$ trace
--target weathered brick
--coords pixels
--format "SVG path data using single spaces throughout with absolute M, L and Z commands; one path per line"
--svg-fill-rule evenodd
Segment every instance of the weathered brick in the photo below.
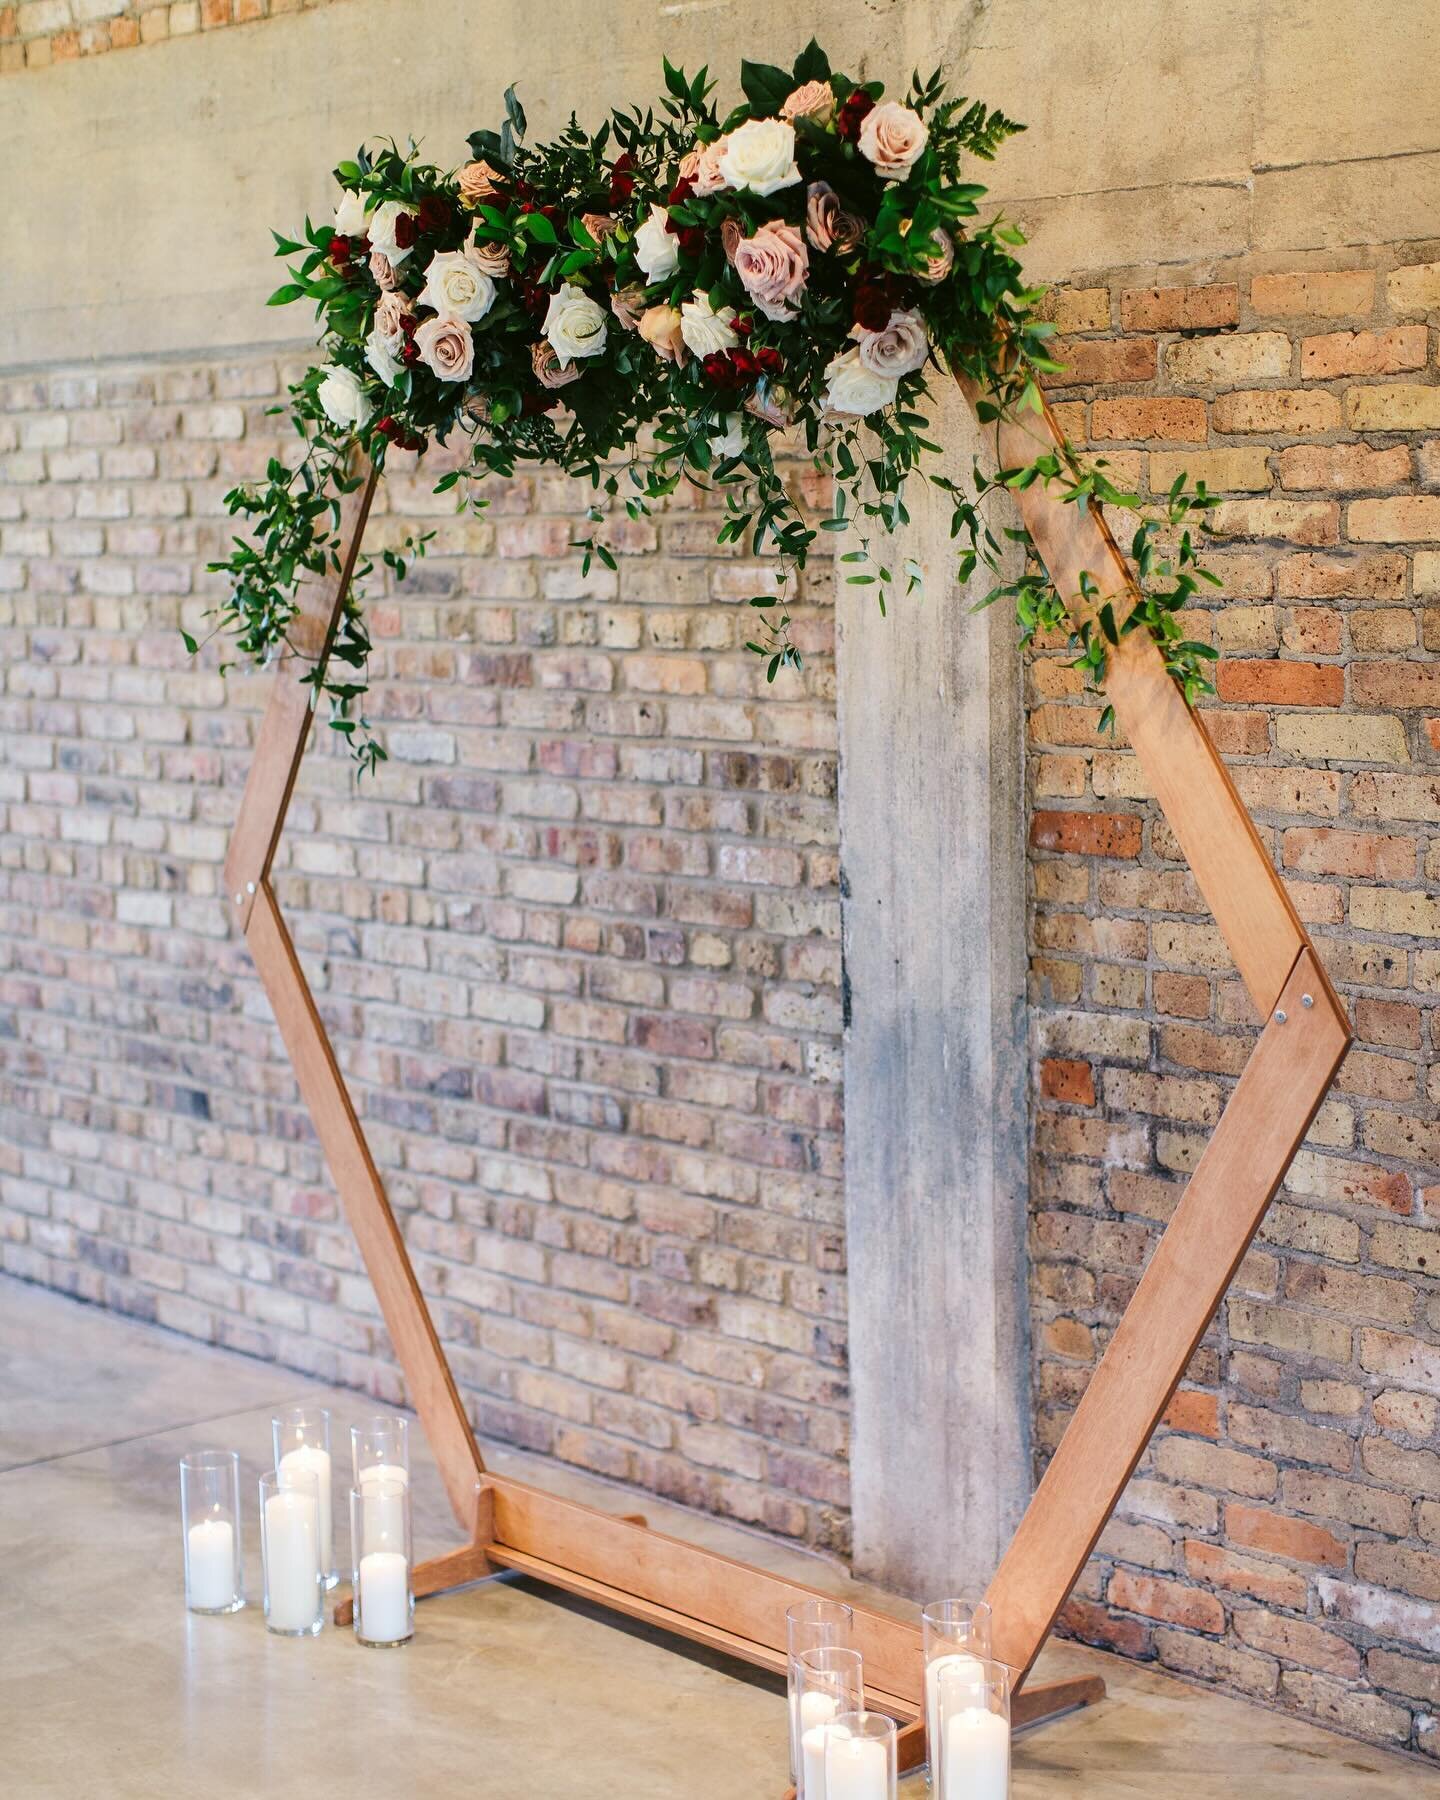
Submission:
M 1215 430 L 1220 433 L 1294 435 L 1333 431 L 1340 426 L 1340 401 L 1328 392 L 1298 389 L 1262 389 L 1230 392 L 1219 395 L 1213 405 L 1212 416 Z
M 1374 301 L 1375 277 L 1371 270 L 1357 270 L 1264 275 L 1255 277 L 1251 284 L 1251 303 L 1257 314 L 1274 317 L 1342 317 L 1369 313 Z

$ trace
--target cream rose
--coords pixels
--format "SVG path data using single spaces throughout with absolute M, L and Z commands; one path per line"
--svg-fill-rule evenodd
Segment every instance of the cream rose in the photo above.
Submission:
M 421 361 L 441 380 L 460 383 L 468 379 L 473 369 L 473 342 L 468 324 L 452 318 L 435 317 L 427 320 L 416 329 L 414 339 Z
M 378 323 L 366 337 L 364 346 L 367 363 L 387 386 L 393 386 L 403 367 Z
M 500 173 L 483 160 L 475 160 L 462 166 L 457 175 L 460 201 L 468 209 L 473 211 L 494 196 Z
M 851 334 L 857 339 L 857 350 L 861 362 L 875 374 L 896 379 L 922 368 L 928 354 L 929 344 L 922 315 L 916 310 L 893 311 L 886 327 L 879 331 L 869 331 L 857 326 Z
M 322 408 L 333 424 L 340 427 L 357 427 L 363 425 L 369 417 L 371 409 L 360 380 L 351 370 L 341 365 L 330 365 L 317 389 L 317 397 Z
M 431 307 L 440 317 L 473 323 L 483 318 L 493 305 L 496 291 L 493 279 L 482 270 L 467 250 L 435 253 L 428 265 L 424 287 L 418 297 L 419 304 Z
M 563 387 L 580 378 L 584 371 L 580 366 L 563 367 L 560 362 L 553 346 L 549 342 L 541 341 L 532 346 L 532 366 L 536 377 L 542 387 L 553 390 Z
M 722 420 L 723 430 L 711 436 L 708 443 L 712 459 L 716 462 L 741 455 L 745 448 L 742 416 L 738 414 L 728 414 Z
M 792 121 L 801 117 L 809 118 L 819 125 L 828 124 L 835 112 L 835 96 L 828 82 L 813 80 L 803 84 L 789 95 L 782 105 L 780 115 L 784 119 Z
M 863 241 L 865 230 L 864 220 L 843 208 L 834 189 L 826 182 L 818 181 L 808 185 L 805 230 L 811 246 L 823 253 L 832 249 L 840 256 L 852 255 Z
M 638 324 L 639 335 L 650 344 L 664 361 L 677 364 L 684 362 L 686 349 L 682 333 L 682 316 L 680 310 L 667 305 L 657 305 L 649 308 L 640 318 Z
M 736 309 L 723 305 L 718 312 L 713 309 L 707 294 L 697 291 L 691 300 L 684 303 L 681 309 L 682 319 L 681 330 L 685 345 L 699 358 L 733 349 L 740 339 L 732 327 Z
M 555 350 L 561 368 L 568 368 L 573 359 L 600 354 L 605 349 L 607 329 L 606 311 L 583 288 L 569 283 L 564 283 L 551 297 L 543 328 L 545 336 Z
M 795 129 L 788 121 L 772 118 L 746 121 L 730 134 L 717 166 L 727 186 L 763 197 L 799 182 L 802 177 L 795 160 Z
M 634 244 L 635 257 L 648 283 L 653 284 L 669 280 L 678 269 L 678 241 L 668 228 L 668 215 L 664 207 L 652 203 L 650 216 L 635 233 Z
M 895 378 L 877 374 L 863 363 L 857 347 L 843 353 L 828 364 L 825 371 L 827 384 L 823 399 L 824 408 L 832 412 L 867 416 L 895 402 L 898 384 Z
M 344 191 L 334 213 L 334 228 L 338 234 L 357 239 L 368 235 L 368 224 L 364 194 Z
M 901 181 L 908 175 L 925 148 L 928 138 L 928 129 L 915 111 L 891 100 L 875 106 L 866 116 L 862 124 L 859 139 L 859 149 L 885 181 Z
M 411 243 L 401 247 L 396 238 L 397 223 L 402 216 L 410 220 L 413 240 L 414 215 L 398 202 L 388 201 L 375 208 L 369 216 L 367 234 L 373 249 L 382 252 L 392 265 L 397 265 L 410 254 Z
M 772 321 L 793 319 L 797 314 L 799 297 L 805 288 L 808 271 L 808 253 L 800 231 L 793 225 L 772 221 L 761 226 L 752 237 L 744 238 L 737 244 L 732 259 L 737 274 L 759 311 Z

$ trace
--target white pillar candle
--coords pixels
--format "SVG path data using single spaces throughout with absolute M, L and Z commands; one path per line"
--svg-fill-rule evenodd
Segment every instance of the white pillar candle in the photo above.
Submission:
M 945 1720 L 943 1754 L 943 1791 L 939 1800 L 1009 1800 L 1010 1725 L 1003 1716 L 976 1705 L 951 1712 Z
M 404 1501 L 399 1495 L 374 1494 L 367 1498 L 369 1524 L 368 1531 L 398 1551 L 404 1551 Z M 409 1472 L 403 1466 L 387 1464 L 371 1464 L 359 1471 L 358 1486 L 362 1495 L 386 1482 L 394 1482 L 408 1488 Z
M 230 1607 L 235 1599 L 235 1579 L 234 1532 L 230 1520 L 211 1516 L 191 1526 L 187 1533 L 188 1604 L 193 1609 L 218 1610 Z
M 359 1615 L 360 1635 L 368 1641 L 386 1643 L 406 1639 L 411 1633 L 408 1563 L 400 1551 L 374 1551 L 362 1556 L 359 1566 Z
M 927 1746 L 932 1768 L 938 1760 L 944 1718 L 955 1708 L 981 1704 L 985 1670 L 983 1661 L 967 1652 L 955 1651 L 933 1658 L 926 1664 L 925 1679 Z M 945 1701 L 942 1709 L 942 1687 Z
M 319 1491 L 319 1544 L 321 1572 L 327 1579 L 334 1569 L 333 1550 L 331 1458 L 328 1452 L 314 1445 L 301 1444 L 283 1455 L 278 1466 L 281 1486 L 285 1486 L 289 1477 L 295 1474 L 315 1474 Z
M 317 1505 L 309 1494 L 282 1488 L 265 1501 L 265 1575 L 268 1606 L 267 1621 L 274 1629 L 284 1632 L 308 1631 L 314 1626 L 319 1607 Z
M 798 1789 L 799 1800 L 827 1800 L 825 1765 L 826 1743 L 830 1728 L 827 1724 L 819 1724 L 801 1733 L 801 1765 L 802 1779 Z
M 889 1800 L 888 1770 L 886 1745 L 878 1739 L 841 1735 L 838 1731 L 830 1734 L 826 1755 L 824 1800 Z

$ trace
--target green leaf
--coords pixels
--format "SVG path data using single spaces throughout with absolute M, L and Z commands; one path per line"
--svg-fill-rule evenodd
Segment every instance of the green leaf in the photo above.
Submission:
M 788 73 L 774 66 L 742 60 L 740 80 L 743 91 L 756 117 L 768 117 L 776 115 L 795 84 Z
M 190 655 L 195 655 L 199 647 L 196 639 L 187 631 L 182 628 L 181 635 L 187 651 Z
M 287 304 L 305 296 L 307 292 L 306 287 L 293 283 L 288 283 L 282 285 L 273 292 L 266 302 L 267 306 L 277 306 Z
M 797 87 L 809 81 L 827 81 L 831 73 L 829 58 L 813 36 L 809 42 L 796 59 L 793 68 L 793 84 Z

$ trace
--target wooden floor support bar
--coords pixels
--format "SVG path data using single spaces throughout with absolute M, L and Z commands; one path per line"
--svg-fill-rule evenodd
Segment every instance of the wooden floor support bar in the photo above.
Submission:
M 1349 1045 L 1349 1022 L 1200 716 L 1184 703 L 1149 635 L 1135 630 L 1110 652 L 1106 692 L 1225 939 L 1264 1026 L 1255 1050 L 991 1583 L 995 1655 L 1019 1672 L 1012 1716 L 1016 1728 L 1101 1697 L 1096 1677 L 1026 1685 L 1026 1676 L 1197 1347 Z M 377 480 L 367 468 L 343 504 L 342 554 L 325 580 L 307 584 L 260 731 L 226 864 L 227 904 L 244 929 L 319 1139 L 363 1256 L 402 1371 L 469 1544 L 416 1568 L 416 1594 L 436 1593 L 508 1569 L 777 1673 L 785 1670 L 785 1608 L 820 1592 L 648 1528 L 638 1515 L 618 1517 L 488 1472 L 270 883 L 271 866 L 310 727 L 313 687 L 300 685 L 301 659 L 323 656 L 339 620 Z M 1100 511 L 1064 504 L 1038 480 L 1016 497 L 1031 539 L 1078 618 L 1083 574 L 1093 583 L 1092 608 L 1108 597 L 1126 618 L 1139 594 Z M 863 1653 L 869 1703 L 911 1721 L 922 1707 L 923 1673 L 920 1631 L 884 1614 L 857 1607 L 853 1640 Z M 1000 463 L 1013 467 L 1060 443 L 1054 416 L 1046 409 L 997 428 Z M 902 1768 L 925 1760 L 924 1725 L 917 1720 L 901 1733 Z

